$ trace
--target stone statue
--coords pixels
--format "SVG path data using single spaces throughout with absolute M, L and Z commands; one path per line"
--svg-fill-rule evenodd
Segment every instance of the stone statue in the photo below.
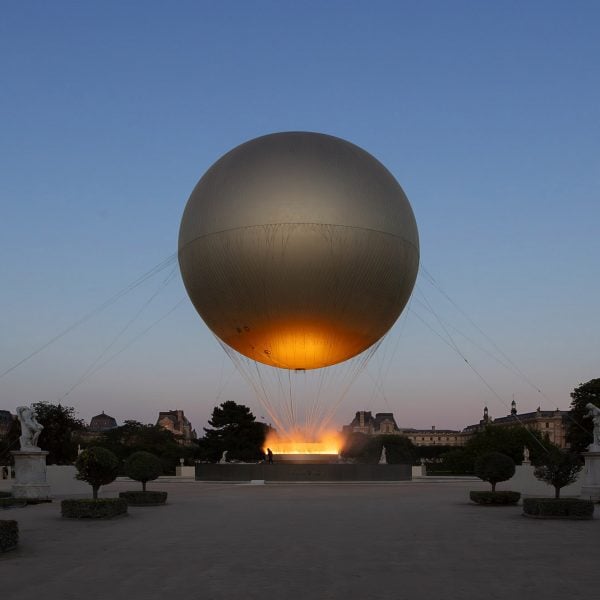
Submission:
M 593 422 L 593 441 L 592 445 L 588 450 L 595 451 L 600 451 L 600 409 L 595 405 L 591 403 L 587 403 L 585 407 L 589 410 L 585 417 L 592 418 Z
M 228 452 L 226 449 L 222 454 L 222 456 L 219 462 L 219 464 L 225 464 L 227 461 L 227 456 Z
M 37 420 L 32 409 L 30 407 L 22 406 L 16 409 L 21 428 L 20 444 L 21 450 L 40 450 L 37 445 L 38 439 L 43 429 L 43 427 Z
M 530 452 L 527 446 L 524 446 L 523 455 L 523 461 L 521 462 L 529 464 L 530 462 Z
M 379 464 L 387 464 L 386 448 L 383 446 L 379 462 Z

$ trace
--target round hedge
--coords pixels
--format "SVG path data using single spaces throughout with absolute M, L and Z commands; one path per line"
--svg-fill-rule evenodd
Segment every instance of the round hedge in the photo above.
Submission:
M 7 497 L 0 498 L 0 508 L 6 509 L 18 507 L 24 507 L 28 505 L 28 504 L 39 503 L 26 498 L 16 498 L 11 496 Z
M 488 491 L 470 491 L 470 499 L 477 504 L 486 505 L 515 505 L 520 499 L 521 495 L 519 492 L 509 491 L 498 491 L 494 492 Z
M 0 552 L 6 552 L 15 549 L 18 543 L 18 523 L 14 520 L 0 520 Z
M 63 517 L 75 519 L 105 519 L 127 514 L 127 502 L 121 498 L 112 498 L 108 499 L 70 499 L 61 501 L 61 512 Z
M 594 503 L 589 500 L 574 498 L 525 498 L 523 502 L 523 514 L 525 516 L 543 519 L 557 519 L 555 518 L 578 520 L 588 520 L 593 518 L 594 508 Z

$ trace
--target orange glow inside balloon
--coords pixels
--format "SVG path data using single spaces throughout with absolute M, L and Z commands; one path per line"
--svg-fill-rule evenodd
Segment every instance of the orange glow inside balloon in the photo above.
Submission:
M 287 322 L 270 322 L 256 328 L 241 329 L 239 333 L 224 339 L 225 343 L 242 354 L 262 363 L 285 369 L 316 369 L 347 360 L 375 342 L 376 338 L 371 339 L 344 326 L 312 320 L 304 321 L 291 319 Z

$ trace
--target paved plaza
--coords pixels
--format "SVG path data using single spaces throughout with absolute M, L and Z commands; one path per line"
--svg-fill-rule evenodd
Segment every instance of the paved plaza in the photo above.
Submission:
M 0 599 L 5 600 L 237 599 L 280 600 L 373 599 L 551 599 L 590 600 L 598 595 L 600 545 L 600 518 L 590 522 L 544 521 L 521 517 L 521 507 L 481 507 L 468 502 L 468 489 L 487 489 L 481 482 L 414 482 L 375 484 L 285 484 L 253 485 L 158 481 L 148 487 L 169 491 L 169 504 L 163 507 L 131 508 L 127 517 L 104 521 L 73 521 L 60 518 L 60 502 L 2 511 L 0 517 L 18 519 L 21 542 L 18 550 L 0 556 Z M 102 489 L 106 497 L 137 485 L 119 481 Z

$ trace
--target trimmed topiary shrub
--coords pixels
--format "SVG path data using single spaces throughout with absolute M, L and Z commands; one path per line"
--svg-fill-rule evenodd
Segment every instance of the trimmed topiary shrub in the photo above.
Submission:
M 138 451 L 129 456 L 125 461 L 124 470 L 126 475 L 130 478 L 142 483 L 142 490 L 146 492 L 146 482 L 157 479 L 162 472 L 162 463 L 154 454 L 144 451 Z
M 593 519 L 594 503 L 589 500 L 574 498 L 525 498 L 523 501 L 523 515 L 538 518 L 557 518 L 581 520 L 586 519 Z
M 168 496 L 167 492 L 155 491 L 126 491 L 119 493 L 119 497 L 125 499 L 128 505 L 135 506 L 150 506 L 165 505 Z
M 551 447 L 547 452 L 539 458 L 533 475 L 540 480 L 554 487 L 555 491 L 555 499 L 560 498 L 560 489 L 573 483 L 577 480 L 578 475 L 582 468 L 583 464 L 579 456 L 571 452 L 555 447 Z
M 98 491 L 101 486 L 113 482 L 117 477 L 119 466 L 119 461 L 115 454 L 105 448 L 99 447 L 90 447 L 82 452 L 78 457 L 76 463 L 76 467 L 78 471 L 76 478 L 89 483 L 92 487 L 94 500 L 98 498 Z
M 490 483 L 492 487 L 492 492 L 495 492 L 496 483 L 510 479 L 515 474 L 515 462 L 508 456 L 499 452 L 490 452 L 479 457 L 475 462 L 475 475 L 481 479 Z
M 470 491 L 470 499 L 475 503 L 487 505 L 515 505 L 520 499 L 521 495 L 519 492 L 509 491 Z
M 29 505 L 33 505 L 47 503 L 51 503 L 53 500 L 50 498 L 19 498 L 16 500 L 22 500 L 25 504 Z
M 105 519 L 127 514 L 127 502 L 121 498 L 112 498 L 108 499 L 70 499 L 61 501 L 61 515 L 66 518 L 83 519 Z
M 18 541 L 18 523 L 14 520 L 0 520 L 0 552 L 6 552 L 16 548 Z
M 0 508 L 4 508 L 23 507 L 28 504 L 27 499 L 23 498 L 17 498 L 11 496 L 7 497 L 0 497 Z

